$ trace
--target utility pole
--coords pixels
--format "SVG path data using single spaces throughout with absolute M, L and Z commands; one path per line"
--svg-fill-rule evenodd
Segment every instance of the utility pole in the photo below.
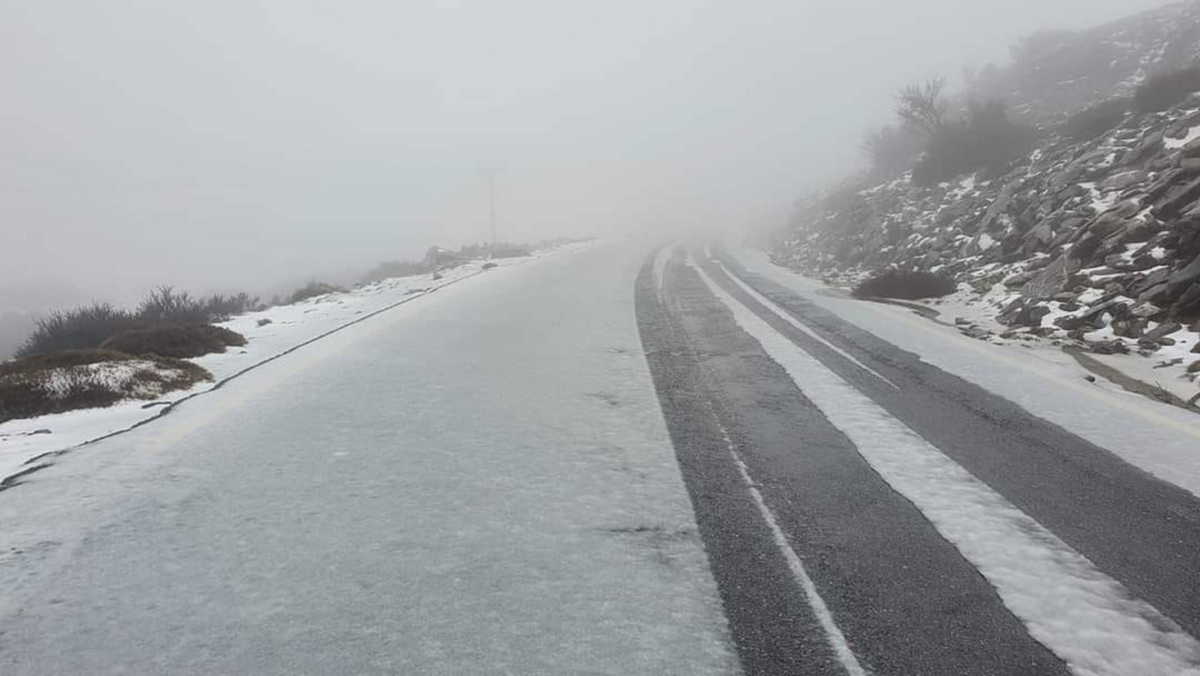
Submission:
M 489 218 L 491 237 L 491 248 L 489 254 L 489 259 L 493 256 L 495 251 L 497 242 L 496 225 L 495 196 L 495 185 L 496 171 L 493 169 L 488 172 L 489 180 Z

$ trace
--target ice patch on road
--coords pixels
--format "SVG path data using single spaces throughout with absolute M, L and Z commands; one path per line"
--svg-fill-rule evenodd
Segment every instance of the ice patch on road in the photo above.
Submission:
M 1200 674 L 1200 643 L 1150 605 L 1132 596 L 1120 583 L 1103 574 L 1086 559 L 857 390 L 728 295 L 697 267 L 697 272 L 717 298 L 730 309 L 737 323 L 760 343 L 769 356 L 783 366 L 806 396 L 856 445 L 862 455 L 889 485 L 913 502 L 931 522 L 994 586 L 1006 606 L 1027 625 L 1032 636 L 1062 658 L 1075 672 L 1100 676 L 1136 674 Z

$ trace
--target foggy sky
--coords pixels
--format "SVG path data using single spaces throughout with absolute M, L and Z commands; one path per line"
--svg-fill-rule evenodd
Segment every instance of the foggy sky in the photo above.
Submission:
M 1006 61 L 1008 44 L 1038 27 L 1085 27 L 1163 3 L 1156 0 L 972 0 L 846 1 L 552 0 L 323 2 L 230 0 L 83 2 L 0 0 L 0 312 L 96 298 L 128 303 L 150 286 L 167 282 L 198 291 L 270 291 L 314 278 L 359 274 L 379 260 L 416 257 L 430 244 L 454 245 L 487 238 L 486 169 L 496 169 L 501 237 L 515 240 L 663 228 L 741 224 L 779 217 L 802 191 L 854 167 L 863 129 L 888 120 L 894 89 L 912 79 L 959 74 L 963 66 Z

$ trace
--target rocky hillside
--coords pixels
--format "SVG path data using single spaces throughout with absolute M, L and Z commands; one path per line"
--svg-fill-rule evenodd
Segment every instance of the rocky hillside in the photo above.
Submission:
M 1043 31 L 1030 36 L 1012 48 L 1012 63 L 1003 69 L 990 66 L 980 70 L 970 83 L 976 95 L 986 98 L 998 98 L 1012 103 L 1014 112 L 1027 121 L 1045 124 L 1054 122 L 1064 114 L 1104 99 L 1132 95 L 1136 87 L 1151 73 L 1190 65 L 1200 58 L 1200 3 L 1193 1 L 1178 3 L 1084 31 Z
M 915 186 L 909 174 L 862 190 L 849 190 L 801 205 L 772 248 L 775 260 L 810 274 L 845 282 L 888 267 L 950 274 L 1012 332 L 1074 342 L 1100 353 L 1139 351 L 1149 356 L 1169 347 L 1176 366 L 1200 374 L 1200 356 L 1173 356 L 1182 347 L 1200 354 L 1200 92 L 1196 92 L 1158 113 L 1119 112 L 1102 132 L 1084 141 L 1053 126 L 1041 126 L 1036 149 L 1003 171 L 968 176 L 930 187 Z M 1058 108 L 1062 98 L 1084 105 L 1098 98 L 1081 94 L 1116 81 L 1127 95 L 1146 74 L 1200 54 L 1200 2 L 1188 2 L 1071 37 L 1072 51 L 1050 50 L 1042 55 L 1046 67 L 1080 87 L 1074 95 L 1056 98 L 1014 98 L 1008 103 L 1062 119 L 1076 110 Z M 1123 57 L 1109 68 L 1083 75 L 1061 71 L 1070 54 L 1085 52 L 1110 56 L 1118 44 Z M 1040 83 L 1020 80 L 1025 62 L 992 79 L 1009 82 L 1015 97 L 1046 90 Z

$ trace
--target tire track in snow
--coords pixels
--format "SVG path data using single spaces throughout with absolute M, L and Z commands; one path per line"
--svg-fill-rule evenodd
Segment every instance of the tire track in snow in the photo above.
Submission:
M 995 587 L 1007 606 L 1026 623 L 1031 634 L 1065 660 L 1076 673 L 1119 676 L 1129 674 L 1200 674 L 1200 644 L 1173 621 L 1128 592 L 1123 585 L 1099 571 L 1087 560 L 822 364 L 725 292 L 698 266 L 694 267 L 710 290 L 733 314 L 737 323 L 760 343 L 765 351 L 790 374 L 800 388 L 856 445 L 862 455 L 891 486 L 912 501 L 945 537 L 957 547 Z

